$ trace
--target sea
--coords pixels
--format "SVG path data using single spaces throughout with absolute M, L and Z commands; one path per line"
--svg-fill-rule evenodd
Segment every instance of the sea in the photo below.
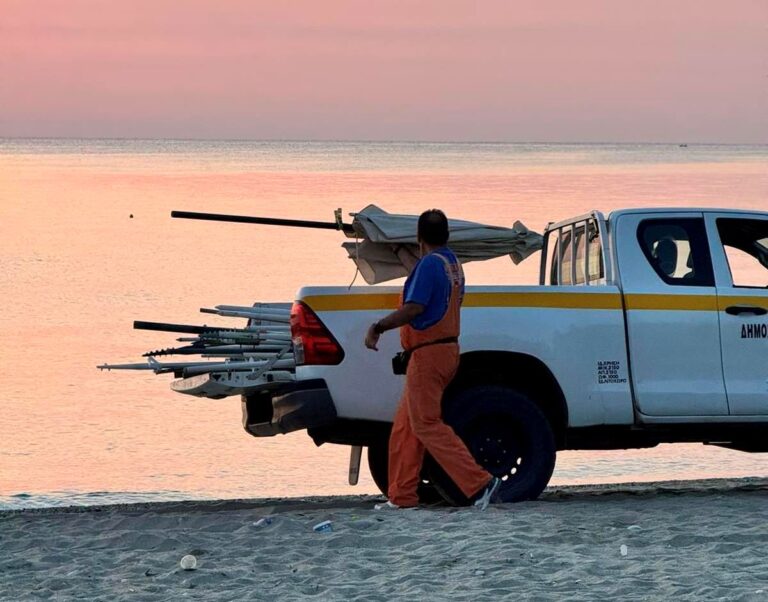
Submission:
M 642 144 L 532 144 L 466 143 L 27 139 L 0 140 L 0 509 L 149 501 L 375 493 L 377 489 L 364 469 L 357 487 L 347 485 L 348 447 L 327 445 L 317 448 L 304 432 L 258 439 L 243 432 L 239 397 L 208 401 L 171 392 L 171 376 L 142 372 L 98 371 L 98 363 L 142 362 L 142 352 L 175 345 L 173 334 L 132 330 L 133 320 L 214 324 L 198 310 L 220 304 L 247 305 L 257 301 L 291 301 L 301 285 L 346 285 L 354 279 L 354 267 L 340 247 L 343 237 L 337 232 L 170 219 L 171 210 L 181 210 L 330 221 L 339 207 L 345 216 L 372 203 L 390 212 L 412 214 L 437 206 L 453 217 L 500 225 L 520 222 L 539 232 L 549 223 L 596 209 L 606 212 L 625 207 L 697 206 L 768 210 L 768 145 Z M 746 454 L 709 446 L 680 444 L 633 451 L 567 451 L 559 454 L 552 484 L 612 483 L 768 475 L 768 454 Z M 517 266 L 505 258 L 467 265 L 469 284 L 536 284 L 538 267 L 535 256 Z M 236 319 L 220 318 L 217 323 L 238 327 Z

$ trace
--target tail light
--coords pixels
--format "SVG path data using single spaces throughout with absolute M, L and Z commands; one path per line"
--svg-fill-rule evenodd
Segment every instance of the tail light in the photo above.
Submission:
M 304 302 L 297 301 L 292 306 L 290 318 L 292 339 L 296 365 L 335 365 L 341 363 L 344 357 L 344 351 L 312 310 Z

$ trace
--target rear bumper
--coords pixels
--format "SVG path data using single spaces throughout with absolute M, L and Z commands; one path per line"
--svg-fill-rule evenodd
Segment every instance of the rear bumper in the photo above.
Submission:
M 242 396 L 243 425 L 246 431 L 256 437 L 266 437 L 300 430 L 326 426 L 336 421 L 337 415 L 334 403 L 324 380 L 320 379 L 295 382 L 280 387 Z

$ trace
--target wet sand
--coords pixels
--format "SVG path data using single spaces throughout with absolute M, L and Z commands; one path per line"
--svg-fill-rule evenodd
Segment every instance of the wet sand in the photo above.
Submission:
M 165 599 L 350 600 L 620 599 L 625 600 L 768 600 L 768 478 L 750 478 L 550 488 L 536 502 L 491 506 L 485 513 L 442 506 L 386 513 L 372 511 L 376 496 L 357 496 L 166 503 L 0 512 L 0 600 L 54 599 L 155 600 Z M 195 571 L 181 570 L 179 560 L 190 553 L 199 561 Z M 333 532 L 315 533 L 312 526 L 325 520 L 332 520 Z

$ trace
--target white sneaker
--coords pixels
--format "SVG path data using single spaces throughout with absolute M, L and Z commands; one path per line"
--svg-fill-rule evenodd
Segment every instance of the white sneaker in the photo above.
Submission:
M 492 479 L 486 487 L 481 496 L 472 504 L 481 511 L 486 510 L 502 483 L 501 479 L 497 477 L 493 477 Z
M 374 504 L 374 510 L 378 511 L 387 510 L 398 510 L 402 508 L 400 506 L 388 500 L 384 503 Z

